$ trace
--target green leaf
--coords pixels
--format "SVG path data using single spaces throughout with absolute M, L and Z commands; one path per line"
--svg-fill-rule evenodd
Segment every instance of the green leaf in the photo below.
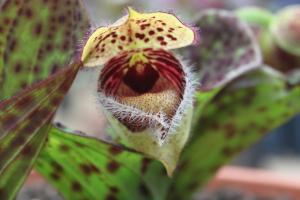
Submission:
M 88 28 L 88 21 L 84 11 L 82 8 L 81 1 L 77 0 L 44 1 L 38 0 L 6 0 L 1 4 L 0 15 L 0 100 L 11 97 L 19 90 L 45 78 L 57 71 L 61 67 L 67 65 L 76 52 L 78 43 L 83 38 L 83 34 L 87 32 Z
M 211 162 L 214 158 L 214 154 L 210 157 L 206 157 L 211 149 L 218 149 L 209 139 L 215 134 L 206 134 L 205 129 L 207 122 L 202 123 L 201 119 L 203 114 L 206 116 L 208 111 L 211 107 L 210 102 L 221 89 L 232 80 L 245 73 L 260 67 L 261 57 L 259 48 L 252 31 L 249 26 L 237 18 L 233 12 L 218 10 L 209 10 L 201 12 L 196 23 L 199 27 L 202 34 L 201 36 L 202 42 L 200 46 L 191 50 L 191 55 L 200 71 L 200 90 L 196 95 L 197 102 L 195 112 L 192 133 L 191 142 L 187 144 L 183 153 L 183 158 L 179 163 L 179 168 L 175 175 L 175 179 L 172 183 L 171 191 L 169 197 L 171 199 L 177 198 L 181 199 L 189 197 L 194 189 L 199 187 L 203 182 L 207 180 L 206 176 L 211 176 L 215 171 L 209 173 L 206 171 L 201 171 L 201 166 Z M 215 110 L 215 115 L 209 119 L 211 123 L 218 119 L 220 110 Z M 203 145 L 195 144 L 198 140 L 203 141 Z M 190 168 L 194 169 L 193 167 L 199 171 L 191 170 Z M 231 115 L 227 117 L 231 120 Z M 203 157 L 199 159 L 198 155 Z M 208 89 L 209 93 L 205 93 Z
M 246 75 L 232 83 L 215 98 L 213 102 L 206 107 L 204 111 L 203 118 L 199 120 L 197 125 L 193 130 L 193 135 L 183 154 L 179 171 L 173 182 L 172 191 L 170 198 L 174 197 L 178 198 L 182 197 L 186 198 L 206 183 L 215 173 L 219 167 L 225 164 L 232 159 L 235 155 L 259 140 L 268 132 L 285 122 L 300 111 L 300 106 L 299 102 L 300 96 L 300 87 L 294 87 L 291 91 L 281 75 L 280 77 L 269 68 L 265 67 L 261 70 Z
M 34 85 L 16 96 L 0 103 L 0 187 L 0 199 L 14 199 L 16 193 L 20 188 L 33 164 L 37 155 L 38 155 L 46 140 L 48 135 L 48 130 L 53 116 L 60 103 L 71 85 L 82 63 L 75 63 L 51 76 L 47 79 Z
M 99 140 L 95 138 L 90 138 L 79 135 L 69 134 L 70 130 L 63 131 L 53 127 L 50 132 L 50 137 L 48 142 L 38 159 L 36 168 L 51 184 L 55 186 L 65 199 L 79 200 L 86 199 L 148 199 L 161 200 L 165 199 L 170 181 L 167 177 L 165 171 L 160 163 L 151 160 L 138 153 L 121 146 L 110 144 Z
M 78 41 L 83 38 L 83 34 L 87 31 L 88 25 L 88 21 L 80 1 L 76 0 L 48 1 L 30 0 L 6 0 L 1 4 L 0 15 L 0 100 L 8 98 L 14 95 L 21 89 L 27 86 L 34 84 L 31 88 L 19 93 L 14 97 L 0 103 L 0 199 L 13 199 L 15 195 L 21 186 L 45 142 L 53 116 L 59 104 L 63 98 L 71 84 L 81 64 L 77 63 L 73 64 L 42 82 L 41 80 L 56 72 L 59 68 L 68 64 L 76 53 Z M 38 85 L 34 83 L 41 81 Z

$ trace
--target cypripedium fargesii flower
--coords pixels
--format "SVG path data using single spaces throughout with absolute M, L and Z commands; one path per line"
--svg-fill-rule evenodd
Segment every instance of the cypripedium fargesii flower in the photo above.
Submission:
M 170 50 L 191 45 L 197 41 L 197 33 L 191 28 L 181 22 L 178 18 L 171 14 L 161 12 L 151 13 L 140 13 L 129 7 L 129 13 L 111 26 L 97 28 L 88 39 L 83 50 L 81 59 L 85 67 L 92 67 L 101 66 L 97 92 L 102 106 L 106 112 L 113 127 L 117 128 L 119 133 L 118 137 L 124 138 L 129 145 L 137 150 L 163 161 L 170 175 L 174 169 L 181 150 L 187 141 L 193 104 L 193 95 L 195 88 L 195 82 L 191 70 Z

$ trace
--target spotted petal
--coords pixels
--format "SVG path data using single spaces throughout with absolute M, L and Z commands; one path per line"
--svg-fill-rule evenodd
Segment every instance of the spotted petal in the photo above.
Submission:
M 228 11 L 218 10 L 208 10 L 200 13 L 196 23 L 199 27 L 201 31 L 201 35 L 202 41 L 200 46 L 198 47 L 191 48 L 192 59 L 194 60 L 200 70 L 200 74 L 201 90 L 209 90 L 216 87 L 221 86 L 235 78 L 243 73 L 258 67 L 261 62 L 261 57 L 259 47 L 249 26 L 240 20 L 232 13 Z
M 108 27 L 103 27 L 96 29 L 89 38 L 84 47 L 81 59 L 86 66 L 91 67 L 104 64 L 110 59 L 122 51 L 127 51 L 145 48 L 161 48 L 166 50 L 178 48 L 190 45 L 196 41 L 196 35 L 193 29 L 184 24 L 177 18 L 171 14 L 161 12 L 151 13 L 140 13 L 130 8 L 128 10 L 128 15 L 122 18 L 114 24 Z

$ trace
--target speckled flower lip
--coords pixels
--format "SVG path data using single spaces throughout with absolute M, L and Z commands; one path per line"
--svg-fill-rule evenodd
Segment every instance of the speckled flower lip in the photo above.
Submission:
M 151 13 L 139 13 L 131 8 L 129 8 L 129 14 L 119 20 L 111 26 L 98 28 L 89 38 L 83 50 L 81 59 L 86 67 L 102 66 L 98 81 L 98 92 L 101 105 L 113 116 L 131 131 L 135 133 L 143 131 L 149 128 L 155 130 L 155 135 L 160 141 L 164 140 L 185 113 L 187 102 L 192 103 L 188 99 L 192 99 L 191 88 L 193 84 L 190 71 L 170 50 L 186 46 L 195 43 L 197 37 L 195 31 L 182 23 L 174 15 L 161 12 Z
M 103 93 L 107 96 L 115 98 L 115 100 L 123 104 L 137 108 L 146 113 L 153 114 L 161 112 L 165 114 L 166 120 L 170 121 L 176 112 L 182 97 L 185 84 L 184 75 L 179 62 L 172 54 L 161 49 L 160 50 L 147 49 L 129 52 L 125 52 L 111 59 L 103 68 L 99 81 L 98 92 Z M 124 118 L 120 116 L 116 115 L 116 117 L 133 132 L 141 131 L 151 125 L 149 120 L 136 119 L 134 123 L 128 116 Z M 110 111 L 114 112 L 114 108 Z

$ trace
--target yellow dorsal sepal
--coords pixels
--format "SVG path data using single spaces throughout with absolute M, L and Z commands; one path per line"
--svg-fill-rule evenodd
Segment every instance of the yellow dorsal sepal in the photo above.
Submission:
M 111 26 L 98 28 L 90 37 L 84 47 L 81 58 L 85 66 L 91 67 L 101 65 L 105 63 L 110 59 L 123 51 L 128 51 L 149 48 L 169 50 L 187 46 L 193 43 L 197 37 L 193 29 L 182 23 L 177 17 L 172 14 L 162 12 L 148 13 L 139 13 L 129 6 L 128 11 L 128 15 L 123 17 Z

